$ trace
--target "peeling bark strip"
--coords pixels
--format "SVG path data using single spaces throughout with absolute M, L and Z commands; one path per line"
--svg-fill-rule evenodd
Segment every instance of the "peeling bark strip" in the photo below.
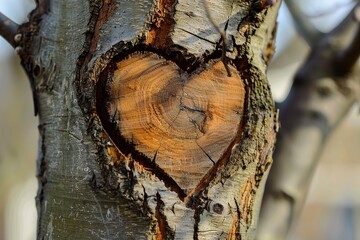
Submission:
M 169 175 L 184 192 L 188 192 L 200 184 L 201 180 L 230 147 L 230 149 L 234 146 L 240 124 L 242 118 L 245 92 L 242 81 L 234 68 L 232 68 L 233 77 L 227 77 L 226 71 L 220 61 L 210 64 L 208 68 L 191 74 L 181 71 L 177 65 L 153 53 L 134 53 L 126 59 L 116 63 L 116 70 L 109 73 L 113 76 L 105 76 L 106 83 L 97 89 L 105 93 L 99 93 L 98 110 L 106 108 L 106 116 L 100 116 L 104 126 L 115 126 L 115 128 L 106 128 L 107 132 L 111 134 L 115 144 L 119 141 L 115 138 L 123 138 L 127 144 L 117 144 L 117 146 L 125 156 L 132 153 L 134 161 L 139 161 L 135 156 L 140 156 L 147 164 L 152 163 L 159 167 L 165 174 Z M 148 169 L 156 174 L 155 169 Z M 113 132 L 119 132 L 114 136 Z M 134 150 L 129 152 L 130 147 Z
M 99 39 L 99 32 L 102 25 L 106 22 L 113 12 L 115 8 L 115 0 L 95 0 L 90 2 L 90 10 L 91 16 L 88 25 L 89 29 L 86 33 L 86 39 L 84 45 L 83 53 L 79 56 L 78 61 L 78 77 L 79 81 L 83 80 L 86 69 L 88 64 L 91 59 L 92 55 L 96 49 Z
M 226 239 L 228 240 L 233 239 L 241 240 L 240 230 L 241 224 L 240 222 L 241 218 L 241 214 L 238 203 L 237 203 L 236 199 L 234 199 L 236 206 L 236 213 L 234 217 L 233 216 L 233 220 L 231 228 L 228 234 Z
M 170 228 L 166 218 L 166 216 L 164 213 L 164 209 L 165 205 L 161 198 L 160 194 L 158 192 L 156 195 L 156 201 L 157 203 L 155 211 L 155 216 L 157 223 L 155 233 L 155 238 L 156 240 L 169 239 L 173 239 L 175 234 L 173 233 L 175 232 L 171 229 Z
M 175 10 L 175 6 L 176 0 L 157 0 L 156 2 L 150 22 L 150 30 L 149 30 L 146 44 L 154 46 L 156 48 L 160 48 L 171 45 L 170 34 L 175 23 L 173 16 Z

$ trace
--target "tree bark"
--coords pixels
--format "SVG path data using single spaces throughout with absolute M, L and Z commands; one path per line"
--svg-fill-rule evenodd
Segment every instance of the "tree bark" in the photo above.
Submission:
M 39 0 L 27 23 L 20 27 L 21 40 L 17 44 L 23 65 L 29 76 L 34 94 L 35 111 L 39 116 L 39 147 L 38 168 L 39 190 L 37 196 L 38 222 L 37 239 L 254 239 L 258 214 L 264 186 L 269 169 L 277 125 L 273 102 L 266 76 L 267 63 L 272 54 L 277 11 L 280 3 L 268 7 L 268 1 L 228 1 L 208 0 L 208 13 L 202 1 L 177 0 L 142 1 L 110 0 L 76 1 Z M 221 63 L 223 39 L 214 22 L 226 33 L 226 63 Z M 227 76 L 226 65 L 232 76 Z

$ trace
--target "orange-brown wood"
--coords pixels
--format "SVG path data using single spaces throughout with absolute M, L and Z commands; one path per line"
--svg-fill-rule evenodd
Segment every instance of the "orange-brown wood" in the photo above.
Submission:
M 108 86 L 109 98 L 107 105 L 108 115 L 113 117 L 112 121 L 116 122 L 121 135 L 129 144 L 133 144 L 136 150 L 144 154 L 149 160 L 154 162 L 176 181 L 181 188 L 189 190 L 196 187 L 206 173 L 211 169 L 233 142 L 238 132 L 244 106 L 244 87 L 239 75 L 235 69 L 231 67 L 232 77 L 228 77 L 221 61 L 209 65 L 207 69 L 190 74 L 183 71 L 174 63 L 163 58 L 154 53 L 147 53 L 134 53 L 124 60 L 118 62 L 111 82 Z

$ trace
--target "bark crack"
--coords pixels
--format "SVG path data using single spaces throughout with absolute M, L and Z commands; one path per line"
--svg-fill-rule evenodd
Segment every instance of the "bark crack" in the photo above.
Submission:
M 54 129 L 52 130 L 60 132 L 65 133 L 72 137 L 80 142 L 84 141 L 74 133 L 69 130 L 65 129 Z
M 44 211 L 44 199 L 45 195 L 44 190 L 47 183 L 46 170 L 47 172 L 46 155 L 46 148 L 45 129 L 41 124 L 39 127 L 39 132 L 41 139 L 41 143 L 40 147 L 41 151 L 41 154 L 39 154 L 39 158 L 37 160 L 37 169 L 38 189 L 36 199 L 37 210 L 39 218 L 37 222 L 41 223 L 44 215 L 42 212 Z M 39 238 L 41 237 L 39 236 L 43 231 L 41 230 L 42 224 L 39 224 L 37 226 L 38 239 Z
M 215 164 L 215 162 L 207 152 L 199 145 L 197 141 L 194 142 L 197 144 L 197 145 L 202 151 L 209 159 L 213 164 L 214 166 Z
M 178 29 L 183 31 L 187 33 L 200 39 L 215 45 L 216 43 L 217 45 L 217 43 L 207 39 L 196 34 L 186 30 L 182 28 L 178 28 Z
M 164 213 L 164 209 L 165 205 L 161 198 L 161 196 L 158 191 L 156 194 L 156 201 L 157 203 L 155 209 L 155 217 L 157 222 L 157 226 L 155 234 L 155 238 L 156 240 L 169 239 L 174 239 L 175 235 L 175 231 L 171 229 L 167 221 L 167 219 Z
M 197 207 L 196 206 L 194 213 L 194 221 L 195 219 L 194 227 L 193 240 L 198 240 L 199 226 L 200 220 L 200 216 L 202 212 L 202 210 Z

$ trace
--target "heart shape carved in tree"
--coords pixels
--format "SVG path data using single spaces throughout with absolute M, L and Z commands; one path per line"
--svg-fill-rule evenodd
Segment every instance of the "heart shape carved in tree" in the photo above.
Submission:
M 182 70 L 173 62 L 151 52 L 137 53 L 132 54 L 125 59 L 117 62 L 102 81 L 105 81 L 97 95 L 97 109 L 104 127 L 118 148 L 125 155 L 132 154 L 133 159 L 141 164 L 148 163 L 154 164 L 172 179 L 180 188 L 189 190 L 195 188 L 209 171 L 216 167 L 216 163 L 231 149 L 238 134 L 244 106 L 244 85 L 237 71 L 231 66 L 232 77 L 228 77 L 222 62 L 219 61 L 208 65 L 208 69 L 201 69 L 190 74 Z

